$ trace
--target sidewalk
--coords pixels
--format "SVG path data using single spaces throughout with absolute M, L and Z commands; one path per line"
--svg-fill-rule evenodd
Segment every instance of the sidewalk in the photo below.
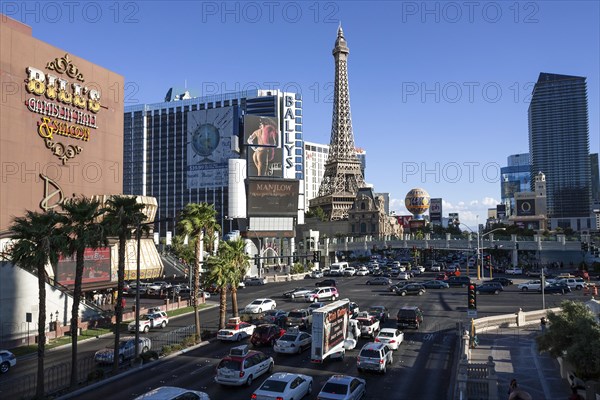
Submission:
M 479 344 L 476 348 L 471 350 L 471 363 L 482 363 L 487 362 L 487 357 L 491 355 L 494 359 L 498 381 L 498 399 L 508 399 L 508 387 L 511 379 L 515 378 L 521 388 L 529 392 L 534 400 L 542 399 L 551 400 L 563 400 L 568 398 L 571 393 L 570 387 L 567 380 L 561 378 L 558 362 L 546 353 L 540 355 L 537 349 L 535 338 L 540 332 L 540 328 L 536 326 L 517 328 L 504 328 L 484 333 L 478 335 Z

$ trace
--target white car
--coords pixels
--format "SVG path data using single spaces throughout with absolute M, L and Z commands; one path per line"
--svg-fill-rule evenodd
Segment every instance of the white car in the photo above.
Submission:
M 522 291 L 535 290 L 540 290 L 541 288 L 541 280 L 533 280 L 518 284 L 517 288 Z M 547 284 L 544 286 L 548 286 L 548 282 L 544 282 Z
M 266 282 L 264 278 L 260 277 L 247 277 L 243 282 L 245 286 L 260 286 L 265 285 Z
M 318 270 L 315 270 L 311 272 L 311 278 L 315 279 L 319 279 L 324 277 L 324 273 L 322 271 Z
M 276 309 L 276 302 L 269 298 L 260 298 L 255 300 L 249 304 L 245 307 L 244 311 L 248 313 L 262 313 L 263 311 L 272 310 Z
M 146 393 L 135 398 L 134 400 L 168 400 L 189 399 L 206 400 L 210 400 L 209 395 L 203 392 L 168 386 L 163 386 L 152 390 Z
M 369 274 L 369 272 L 368 268 L 363 266 L 364 267 L 360 267 L 356 273 L 357 276 L 365 276 Z
M 119 343 L 119 351 L 118 358 L 120 363 L 127 359 L 132 359 L 135 355 L 135 337 L 122 337 Z M 114 361 L 114 349 L 110 347 L 96 352 L 94 358 L 97 363 L 102 364 L 112 364 Z M 151 349 L 151 340 L 146 337 L 140 337 L 138 343 L 138 350 L 140 354 L 146 352 Z
M 505 270 L 505 274 L 508 275 L 519 275 L 523 274 L 523 272 L 521 268 L 509 268 Z
M 258 389 L 252 394 L 251 398 L 258 400 L 266 400 L 275 399 L 286 400 L 301 399 L 312 393 L 313 378 L 307 375 L 284 372 L 279 372 L 268 377 Z
M 150 329 L 159 328 L 165 328 L 169 322 L 169 319 L 167 315 L 164 311 L 158 311 L 151 313 L 145 314 L 140 317 L 138 329 L 140 333 L 141 332 L 147 333 Z M 136 326 L 135 321 L 128 324 L 128 328 L 129 332 L 136 332 Z
M 354 276 L 356 273 L 356 269 L 353 267 L 346 267 L 343 272 L 342 275 L 345 276 Z
M 256 327 L 255 325 L 245 322 L 241 321 L 239 317 L 230 318 L 225 328 L 218 331 L 217 336 L 217 340 L 228 341 L 239 341 L 245 338 L 252 336 Z
M 415 274 L 420 274 L 425 272 L 425 267 L 421 266 L 418 266 L 413 269 L 413 270 Z
M 278 339 L 275 343 L 273 348 L 276 353 L 293 354 L 298 354 L 305 350 L 310 348 L 312 344 L 312 336 L 306 332 L 300 331 L 297 327 L 288 329 L 285 334 Z
M 430 269 L 433 272 L 441 272 L 441 266 L 439 264 L 435 264 L 431 266 Z
M 393 350 L 397 350 L 399 346 L 403 341 L 404 337 L 404 333 L 401 330 L 393 328 L 383 328 L 379 333 L 375 339 L 375 342 L 380 342 L 388 345 L 389 348 Z
M 366 381 L 363 379 L 345 375 L 333 375 L 325 384 L 316 398 L 322 400 L 353 400 L 362 399 L 366 394 Z
M 14 367 L 16 364 L 16 359 L 15 355 L 11 352 L 7 350 L 0 350 L 0 373 L 4 374 L 8 372 L 10 368 Z
M 240 346 L 231 348 L 229 355 L 223 358 L 219 363 L 217 367 L 217 374 L 214 381 L 222 385 L 237 386 L 247 385 L 251 386 L 254 379 L 267 372 L 272 373 L 274 366 L 274 362 L 273 358 L 261 352 L 249 350 L 247 345 Z
M 397 279 L 404 280 L 410 280 L 410 273 L 406 272 L 400 272 L 397 277 Z

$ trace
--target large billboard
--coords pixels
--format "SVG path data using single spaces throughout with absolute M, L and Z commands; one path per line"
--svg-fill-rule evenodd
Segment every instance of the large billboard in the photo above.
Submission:
M 277 118 L 257 115 L 245 115 L 244 120 L 244 141 L 248 146 L 248 177 L 265 176 L 283 178 L 283 149 L 281 145 L 281 137 L 279 129 L 279 123 Z
M 248 183 L 247 200 L 248 198 L 247 215 L 251 217 L 266 216 L 270 217 L 297 216 L 299 202 L 299 181 L 295 180 L 273 179 L 258 179 L 249 179 Z
M 430 216 L 430 221 L 433 222 L 441 222 L 442 218 L 442 199 L 440 198 L 432 198 L 430 201 L 430 206 L 429 210 Z
M 517 216 L 532 216 L 536 215 L 535 203 L 535 199 L 518 199 L 516 200 Z
M 228 159 L 238 157 L 237 153 L 232 149 L 232 140 L 237 140 L 234 130 L 235 107 L 225 107 L 203 110 L 191 111 L 187 113 L 187 183 L 188 189 L 203 188 L 212 189 L 228 185 Z
M 498 204 L 496 207 L 497 218 L 501 220 L 506 219 L 506 205 L 504 204 Z
M 111 262 L 110 258 L 111 248 L 103 248 L 93 249 L 87 248 L 84 253 L 84 267 L 82 280 L 82 284 L 102 282 L 109 282 L 111 279 Z M 60 257 L 57 264 L 56 273 L 57 281 L 63 285 L 74 285 L 75 279 L 76 261 L 75 254 L 69 257 Z

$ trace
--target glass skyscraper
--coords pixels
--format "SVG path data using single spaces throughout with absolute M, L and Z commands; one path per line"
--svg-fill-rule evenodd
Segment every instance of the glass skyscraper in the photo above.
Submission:
M 531 101 L 528 112 L 529 130 L 529 144 L 531 160 L 531 177 L 530 181 L 533 185 L 535 175 L 542 171 L 546 175 L 548 216 L 553 220 L 552 226 L 569 227 L 576 230 L 590 228 L 582 224 L 581 217 L 589 219 L 591 211 L 591 188 L 587 91 L 585 77 L 541 73 L 534 87 Z M 572 223 L 576 220 L 576 226 Z
M 512 215 L 515 209 L 515 193 L 520 192 L 525 192 L 530 191 L 531 185 L 530 181 L 531 177 L 531 169 L 529 153 L 523 153 L 521 154 L 515 154 L 507 157 L 507 166 L 501 168 L 501 202 L 507 206 L 507 214 Z

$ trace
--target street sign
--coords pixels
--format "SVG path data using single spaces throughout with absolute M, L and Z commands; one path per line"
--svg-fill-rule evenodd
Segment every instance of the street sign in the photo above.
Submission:
M 467 310 L 467 314 L 468 318 L 477 318 L 477 310 L 474 310 L 470 309 L 472 310 Z

